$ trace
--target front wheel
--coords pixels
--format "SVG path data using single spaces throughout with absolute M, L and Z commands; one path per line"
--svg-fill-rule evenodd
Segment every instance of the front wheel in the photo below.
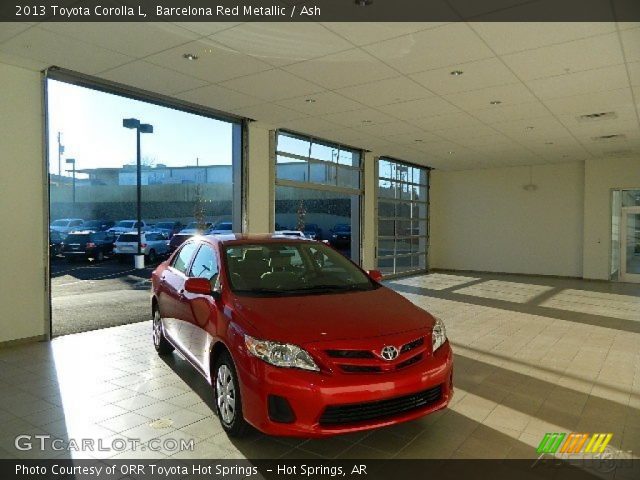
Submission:
M 233 361 L 228 353 L 224 352 L 219 357 L 216 362 L 214 370 L 214 391 L 216 403 L 216 409 L 217 415 L 223 428 L 228 435 L 234 437 L 240 437 L 246 435 L 249 425 L 243 418 L 241 399 L 238 378 Z
M 174 348 L 165 337 L 160 315 L 159 310 L 156 308 L 153 313 L 153 340 L 154 346 L 156 350 L 159 355 L 167 355 L 173 352 Z

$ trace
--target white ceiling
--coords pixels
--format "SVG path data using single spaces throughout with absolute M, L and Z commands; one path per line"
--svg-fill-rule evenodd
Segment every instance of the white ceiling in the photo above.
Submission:
M 271 126 L 291 129 L 438 168 L 453 169 L 575 161 L 596 157 L 640 157 L 640 23 L 342 23 L 86 23 L 0 24 L 0 61 L 36 70 L 55 65 L 252 118 Z M 579 115 L 615 111 L 614 118 L 587 122 L 576 120 Z M 619 139 L 597 140 L 593 138 L 616 134 L 625 135 Z M 199 56 L 197 62 L 183 59 L 185 52 Z M 451 76 L 453 70 L 463 71 L 463 75 Z

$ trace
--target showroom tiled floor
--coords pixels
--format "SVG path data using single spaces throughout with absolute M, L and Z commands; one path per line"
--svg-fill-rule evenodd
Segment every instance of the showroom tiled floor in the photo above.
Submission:
M 640 445 L 640 286 L 520 276 L 437 273 L 390 281 L 388 285 L 445 321 L 454 350 L 456 395 L 449 409 L 410 423 L 371 432 L 319 440 L 272 438 L 256 433 L 241 441 L 228 439 L 219 426 L 212 409 L 209 386 L 176 354 L 165 361 L 156 355 L 151 344 L 149 321 L 58 338 L 52 342 L 0 349 L 0 458 L 69 456 L 68 452 L 44 451 L 20 452 L 13 447 L 16 434 L 47 434 L 60 439 L 79 438 L 104 439 L 109 445 L 114 438 L 194 440 L 195 450 L 175 453 L 169 444 L 162 452 L 141 451 L 74 453 L 73 457 L 162 458 L 401 458 L 534 458 L 536 447 L 546 432 L 612 432 L 611 448 L 638 456 Z

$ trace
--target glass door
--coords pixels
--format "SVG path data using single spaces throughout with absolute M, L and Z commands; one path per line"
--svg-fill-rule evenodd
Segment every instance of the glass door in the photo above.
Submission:
M 623 281 L 640 283 L 640 206 L 634 207 L 623 207 L 621 218 L 621 232 L 620 236 L 621 244 L 621 274 L 620 279 Z

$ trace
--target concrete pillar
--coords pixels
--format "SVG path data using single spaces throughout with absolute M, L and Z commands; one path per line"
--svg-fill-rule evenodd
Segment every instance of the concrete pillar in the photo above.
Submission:
M 376 245 L 377 211 L 377 200 L 376 196 L 377 190 L 377 157 L 371 152 L 365 152 L 364 157 L 364 170 L 363 175 L 364 191 L 364 195 L 362 207 L 362 227 L 363 231 L 362 260 L 362 267 L 367 270 L 376 268 Z
M 247 175 L 245 186 L 246 190 L 246 233 L 263 233 L 270 232 L 273 219 L 273 163 L 271 158 L 270 139 L 270 129 L 251 121 L 248 125 L 248 138 L 246 175 Z

